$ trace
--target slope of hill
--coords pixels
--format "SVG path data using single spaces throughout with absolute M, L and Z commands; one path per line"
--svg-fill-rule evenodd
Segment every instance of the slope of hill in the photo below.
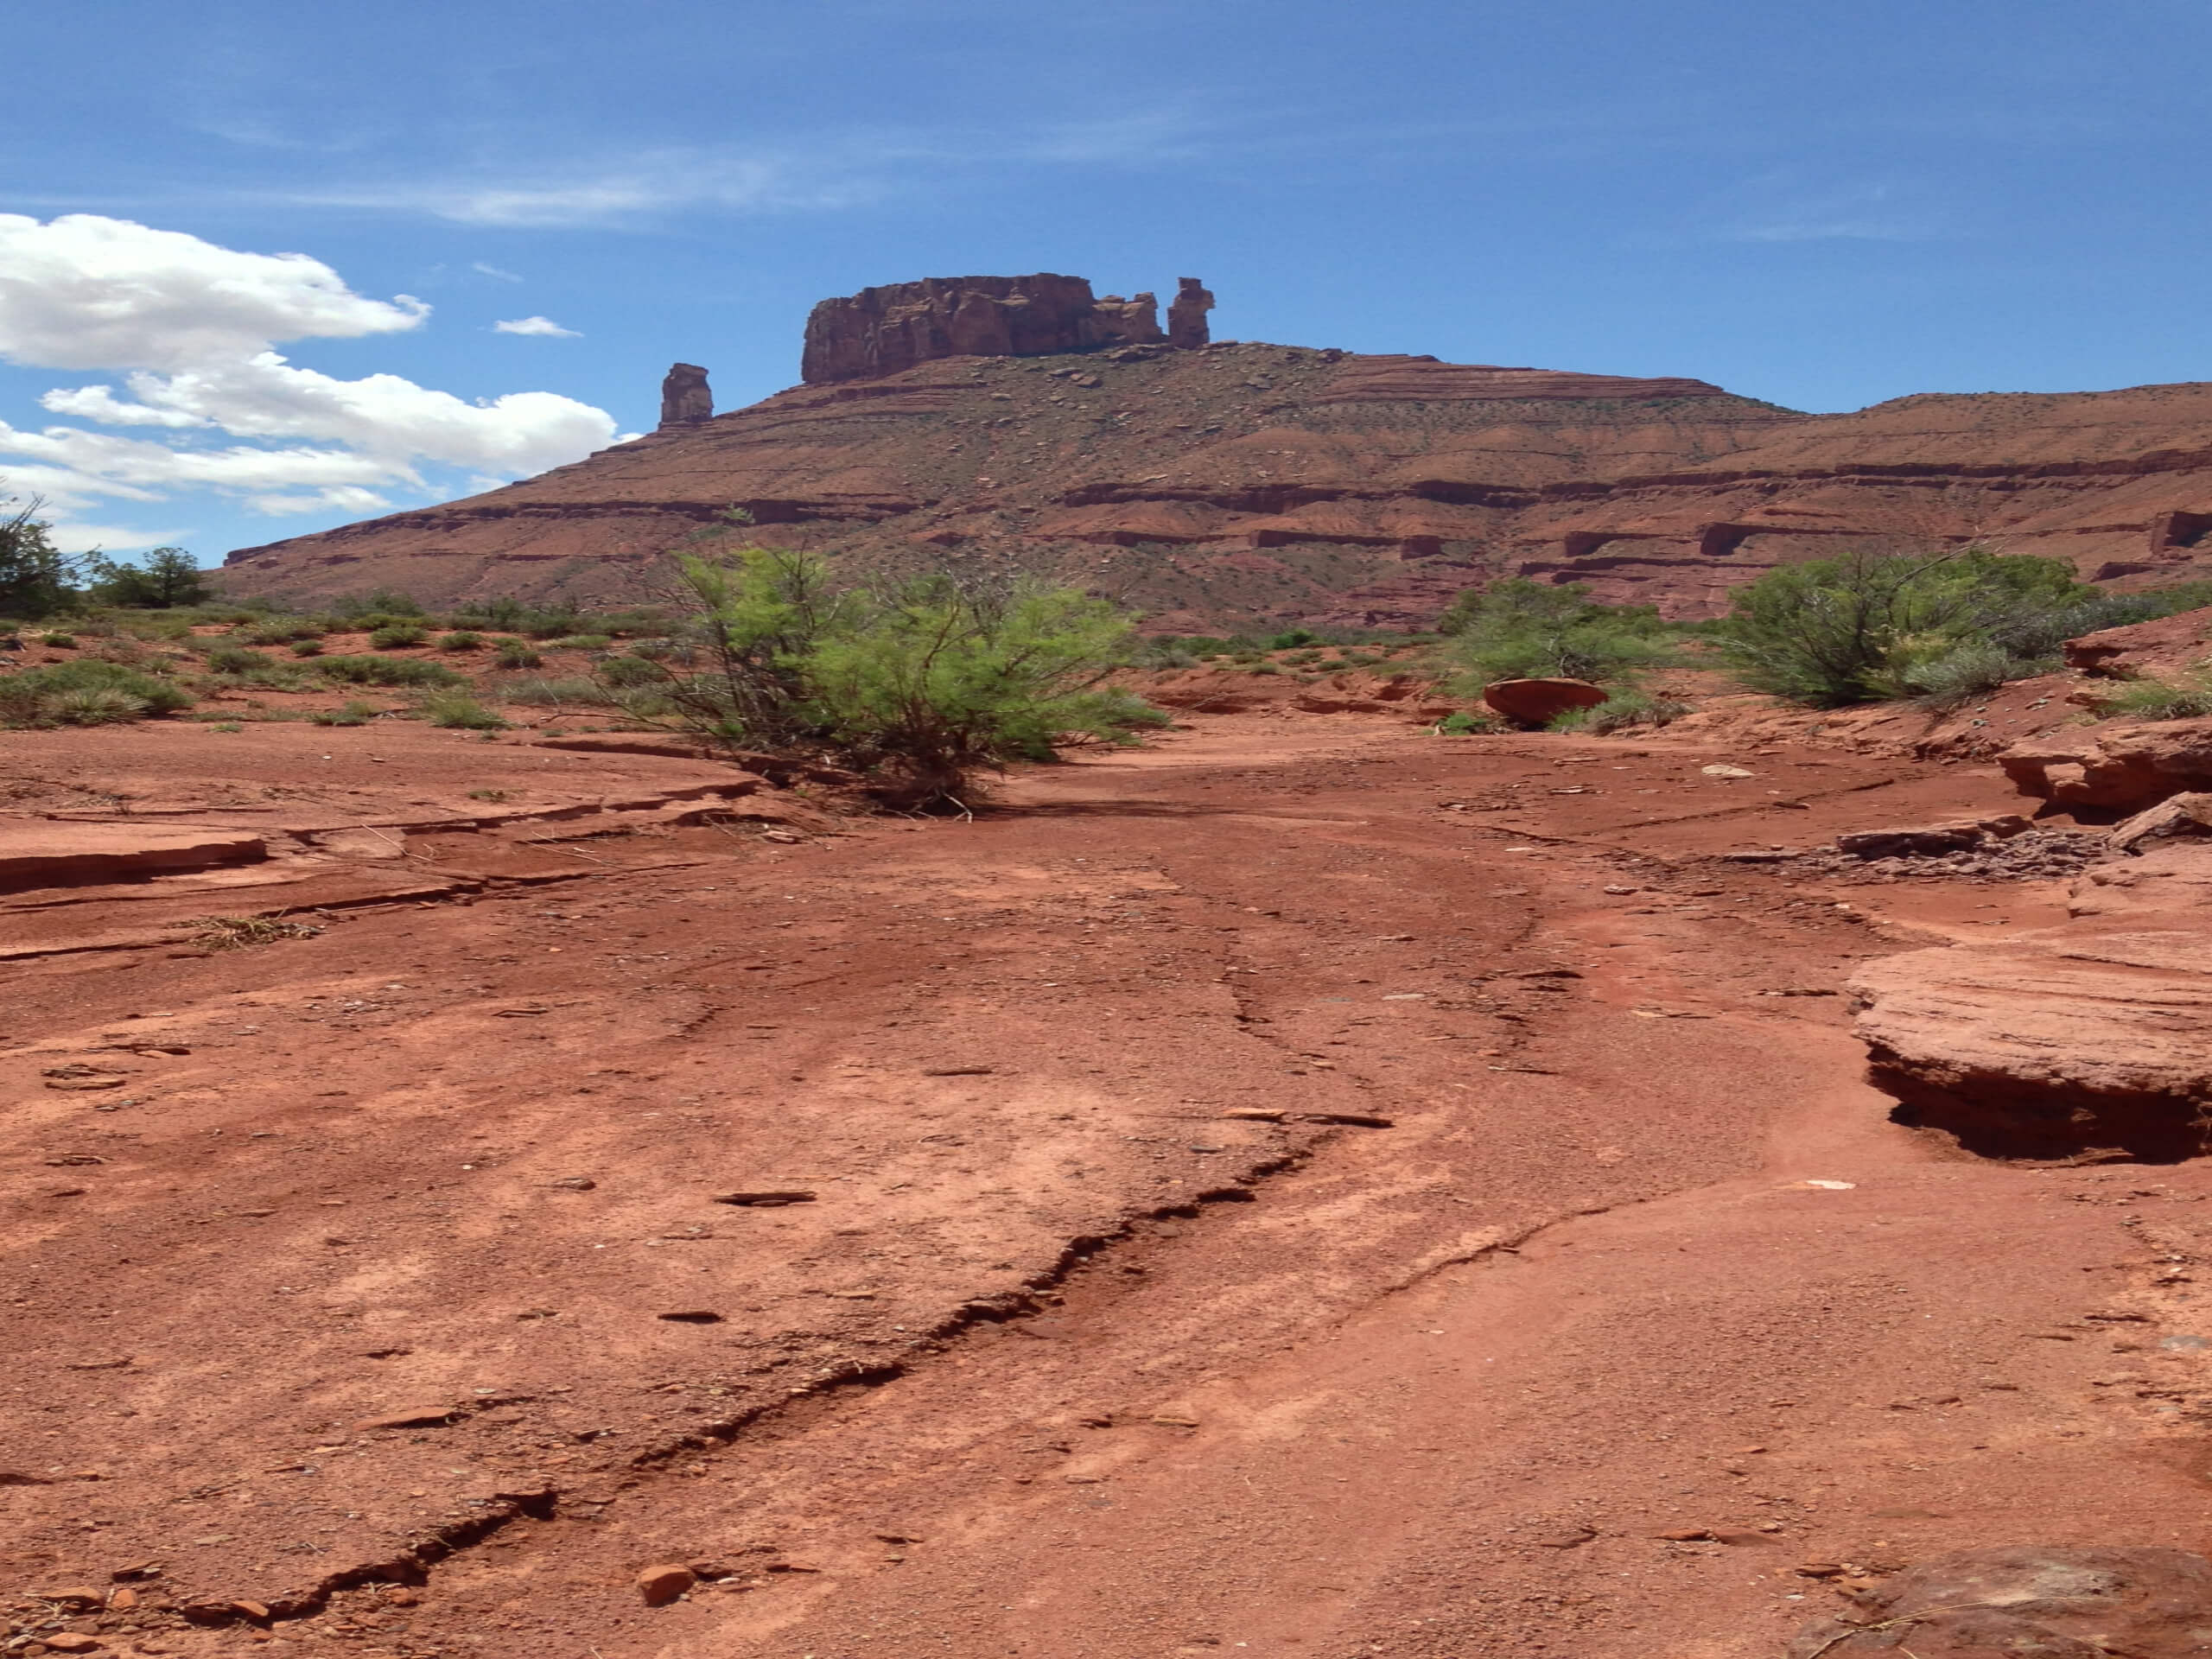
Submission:
M 1501 574 L 1587 582 L 1604 598 L 1656 602 L 1675 615 L 1709 613 L 1738 582 L 1853 535 L 1929 540 L 1995 536 L 2012 550 L 2062 556 L 2099 581 L 2166 581 L 2212 559 L 2212 385 L 2185 385 L 2091 394 L 1918 396 L 1845 416 L 1807 416 L 1687 379 L 1634 379 L 1230 342 L 1187 351 L 1152 345 L 1043 357 L 943 357 L 885 377 L 791 389 L 748 408 L 662 431 L 483 496 L 232 553 L 225 571 L 232 590 L 306 601 L 389 585 L 438 603 L 498 594 L 617 603 L 645 592 L 654 562 L 734 505 L 750 511 L 764 541 L 827 551 L 852 568 L 899 569 L 931 563 L 1040 573 L 1123 596 L 1165 626 L 1198 628 L 1266 620 L 1410 626 L 1433 616 L 1458 589 Z

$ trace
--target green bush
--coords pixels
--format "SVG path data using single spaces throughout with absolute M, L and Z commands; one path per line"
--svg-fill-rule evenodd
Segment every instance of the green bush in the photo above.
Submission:
M 607 702 L 608 694 L 600 683 L 584 676 L 560 677 L 529 677 L 507 682 L 498 687 L 498 696 L 503 701 L 535 706 L 555 707 L 572 705 L 600 706 Z
M 1929 556 L 1860 550 L 1775 569 L 1736 592 L 1731 613 L 1710 631 L 1725 659 L 1745 684 L 1811 707 L 1835 707 L 1885 697 L 1973 696 L 1972 687 L 2046 671 L 2044 659 L 2028 654 L 2041 645 L 2055 649 L 2054 629 L 2072 629 L 2101 596 L 2078 582 L 2071 567 L 2056 560 L 1999 554 L 1972 546 Z
M 1471 691 L 1500 678 L 1572 677 L 1602 684 L 1634 683 L 1644 672 L 1679 663 L 1675 631 L 1650 607 L 1610 607 L 1590 600 L 1581 584 L 1548 585 L 1516 577 L 1459 595 L 1440 625 L 1452 638 L 1452 658 L 1463 671 L 1462 687 Z
M 20 728 L 107 723 L 176 712 L 192 706 L 194 699 L 176 683 L 140 670 L 94 659 L 86 659 L 0 676 L 0 726 Z
M 78 642 L 73 634 L 64 632 L 48 632 L 41 636 L 41 643 L 49 648 L 74 649 Z
M 49 524 L 35 517 L 43 504 L 35 497 L 0 518 L 0 616 L 20 620 L 40 620 L 70 608 L 79 599 L 75 582 L 80 562 L 54 547 L 49 537 Z M 0 498 L 0 509 L 10 504 Z
M 310 638 L 295 641 L 290 646 L 292 654 L 301 658 L 309 658 L 322 656 L 326 649 L 321 639 Z
M 1459 735 L 1493 732 L 1499 729 L 1497 721 L 1489 715 L 1464 711 L 1455 711 L 1441 719 L 1433 729 L 1437 734 Z
M 472 631 L 461 630 L 448 632 L 436 641 L 437 649 L 452 652 L 471 652 L 481 649 L 485 643 L 484 636 Z
M 331 679 L 350 683 L 391 686 L 447 686 L 465 683 L 464 677 L 445 665 L 424 659 L 404 659 L 364 654 L 323 657 L 314 664 L 315 671 Z
M 378 588 L 364 594 L 349 596 L 332 602 L 331 613 L 342 621 L 350 621 L 357 626 L 370 627 L 387 620 L 423 618 L 426 614 L 422 606 L 410 595 L 396 589 Z
M 504 729 L 509 722 L 483 706 L 472 696 L 463 690 L 434 692 L 426 698 L 423 709 L 428 723 L 436 728 L 480 730 Z
M 357 727 L 365 725 L 376 717 L 379 711 L 374 705 L 361 700 L 351 700 L 337 710 L 318 710 L 309 713 L 308 719 L 313 724 L 327 727 Z
M 830 587 L 826 565 L 811 556 L 755 549 L 682 560 L 682 576 L 701 607 L 694 628 L 705 666 L 617 696 L 619 707 L 734 745 L 824 753 L 870 774 L 880 798 L 913 810 L 958 804 L 975 772 L 1022 759 L 1049 759 L 1063 741 L 1129 741 L 1139 727 L 1166 718 L 1103 681 L 1132 654 L 1133 620 L 1109 604 L 1071 590 L 969 582 L 944 574 L 838 591 Z M 648 715 L 647 706 L 669 707 L 670 715 Z
M 550 643 L 551 649 L 591 652 L 606 650 L 613 644 L 612 637 L 604 633 L 586 632 L 575 634 L 553 639 Z
M 1662 726 L 1690 712 L 1690 704 L 1675 700 L 1651 696 L 1639 690 L 1622 690 L 1611 693 L 1605 702 L 1590 708 L 1567 711 L 1549 721 L 1547 729 L 1557 732 L 1603 734 L 1627 728 L 1640 726 Z
M 377 627 L 370 632 L 368 642 L 372 650 L 380 651 L 412 647 L 423 645 L 428 634 L 428 628 L 422 623 L 411 621 L 391 621 Z
M 653 660 L 632 655 L 610 655 L 598 663 L 595 671 L 596 677 L 604 684 L 619 689 L 655 684 L 667 677 L 668 671 Z
M 278 645 L 317 639 L 328 630 L 321 623 L 303 619 L 270 619 L 251 623 L 244 629 L 242 636 L 247 644 L 256 645 Z
M 255 651 L 231 645 L 217 645 L 207 651 L 206 658 L 208 668 L 214 672 L 223 674 L 240 674 L 273 668 L 275 664 L 272 659 Z
M 506 639 L 498 642 L 494 660 L 497 667 L 508 670 L 534 668 L 542 665 L 542 655 L 526 641 L 518 639 Z

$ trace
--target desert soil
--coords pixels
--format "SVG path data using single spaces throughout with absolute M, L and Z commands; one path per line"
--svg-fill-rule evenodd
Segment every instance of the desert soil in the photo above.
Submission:
M 2060 880 L 1875 880 L 1731 855 L 1818 846 L 1841 831 L 2020 808 L 1995 768 L 1703 738 L 1434 737 L 1379 714 L 1198 714 L 1145 748 L 1027 772 L 972 822 L 853 818 L 772 790 L 696 822 L 728 769 L 662 755 L 571 753 L 420 728 L 134 728 L 0 739 L 19 809 L 287 833 L 297 855 L 211 871 L 1 895 L 0 1580 L 14 1653 L 49 1633 L 149 1654 L 231 1655 L 279 1646 L 482 1659 L 1228 1655 L 1751 1659 L 1909 1562 L 1987 1543 L 2209 1545 L 2203 1427 L 2212 1323 L 2192 1286 L 2212 1182 L 2197 1166 L 1999 1164 L 1889 1122 L 1838 991 L 1865 958 L 2063 918 Z M 219 950 L 195 918 L 279 911 L 316 932 Z M 679 1599 L 649 1606 L 638 1575 L 668 1565 L 698 1579 Z

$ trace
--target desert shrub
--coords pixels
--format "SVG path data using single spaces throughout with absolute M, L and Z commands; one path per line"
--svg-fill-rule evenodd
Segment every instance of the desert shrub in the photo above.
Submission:
M 1675 632 L 1649 607 L 1611 607 L 1591 601 L 1581 584 L 1552 586 L 1516 577 L 1458 596 L 1441 625 L 1452 638 L 1452 655 L 1470 690 L 1499 678 L 1573 677 L 1603 684 L 1632 683 L 1645 672 L 1679 662 Z
M 607 686 L 623 689 L 658 683 L 666 677 L 667 671 L 654 660 L 633 655 L 618 655 L 607 656 L 596 664 L 595 674 L 599 681 Z
M 1461 710 L 1446 715 L 1438 722 L 1433 730 L 1437 734 L 1459 735 L 1492 732 L 1499 729 L 1498 722 L 1489 715 Z
M 2212 715 L 2212 675 L 2202 667 L 2179 681 L 2145 679 L 2125 683 L 2101 701 L 2101 715 L 2152 721 L 2196 718 Z
M 543 659 L 541 654 L 526 641 L 519 639 L 505 639 L 498 642 L 494 658 L 495 665 L 502 669 L 525 669 L 541 666 Z
M 368 643 L 372 650 L 378 651 L 413 647 L 422 645 L 428 636 L 428 629 L 423 623 L 410 621 L 389 621 L 373 629 L 369 635 Z
M 210 671 L 221 674 L 241 674 L 271 668 L 275 665 L 272 659 L 257 652 L 233 645 L 220 645 L 210 648 L 206 654 L 206 662 Z
M 424 701 L 423 715 L 428 723 L 436 728 L 480 730 L 503 729 L 509 722 L 485 707 L 468 693 L 460 690 L 432 692 Z
M 1690 712 L 1690 704 L 1674 699 L 1656 696 L 1630 688 L 1611 692 L 1605 702 L 1591 708 L 1567 711 L 1554 718 L 1546 728 L 1553 731 L 1601 734 L 1636 726 L 1662 726 Z
M 2011 677 L 2044 671 L 2030 652 L 2059 615 L 2075 616 L 2098 597 L 2062 562 L 1968 548 L 1925 556 L 1862 550 L 1775 569 L 1735 592 L 1732 611 L 1710 633 L 1738 677 L 1751 686 L 1813 707 L 1834 707 L 1883 697 L 1920 695 L 1999 671 Z M 1993 646 L 2012 660 L 2009 668 L 1988 654 L 1955 654 L 1964 645 Z M 1913 684 L 1916 671 L 1930 682 L 1927 689 Z
M 460 630 L 446 633 L 436 641 L 437 648 L 443 651 L 456 652 L 473 652 L 483 647 L 485 641 L 481 634 L 468 630 Z
M 349 701 L 339 709 L 315 710 L 308 717 L 312 723 L 326 727 L 359 727 L 367 723 L 377 716 L 379 711 L 373 704 L 357 699 Z
M 614 643 L 611 636 L 600 632 L 581 632 L 553 639 L 550 643 L 551 649 L 590 652 L 605 651 Z
M 340 622 L 349 622 L 357 626 L 373 626 L 385 621 L 424 618 L 424 608 L 408 594 L 391 588 L 378 588 L 362 594 L 348 596 L 332 602 L 331 615 Z
M 527 677 L 505 682 L 498 688 L 497 695 L 502 701 L 534 706 L 604 705 L 609 695 L 601 683 L 586 676 L 559 677 Z
M 289 648 L 294 656 L 302 658 L 316 658 L 324 654 L 326 648 L 320 639 L 310 638 L 297 640 L 292 643 Z
M 78 643 L 76 638 L 72 634 L 65 632 L 48 632 L 41 636 L 41 643 L 48 648 L 74 649 Z
M 694 626 L 701 666 L 683 673 L 658 664 L 658 681 L 611 693 L 625 712 L 733 744 L 829 754 L 871 775 L 882 798 L 918 810 L 957 804 L 976 772 L 1020 759 L 1046 759 L 1067 739 L 1120 742 L 1160 716 L 1131 694 L 1103 685 L 1106 676 L 1129 659 L 1133 620 L 1109 604 L 1069 589 L 970 582 L 940 574 L 837 590 L 821 560 L 804 555 L 751 548 L 681 560 L 683 580 L 699 607 Z
M 241 637 L 249 645 L 264 646 L 286 645 L 318 639 L 328 630 L 320 621 L 296 618 L 270 618 L 251 622 L 243 628 Z
M 368 654 L 327 656 L 314 663 L 315 671 L 330 679 L 350 683 L 394 686 L 447 686 L 464 683 L 463 677 L 445 665 L 427 660 L 396 658 Z
M 0 676 L 0 726 L 27 728 L 67 724 L 99 724 L 171 713 L 193 706 L 192 695 L 172 682 L 140 670 L 88 658 Z
M 1946 711 L 1988 695 L 2010 682 L 2056 671 L 2063 664 L 2057 657 L 2024 658 L 2005 645 L 1989 639 L 1948 642 L 1931 653 L 1906 653 L 1894 669 L 1895 683 L 1928 708 Z

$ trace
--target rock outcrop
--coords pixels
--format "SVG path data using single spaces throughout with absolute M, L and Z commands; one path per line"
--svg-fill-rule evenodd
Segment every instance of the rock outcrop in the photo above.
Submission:
M 801 372 L 804 385 L 817 385 L 891 376 L 939 358 L 1034 356 L 1087 352 L 1108 346 L 1163 342 L 1154 294 L 1095 298 L 1083 277 L 1039 274 L 1015 277 L 974 276 L 939 278 L 867 289 L 852 296 L 821 301 L 808 317 Z M 1213 301 L 1189 278 L 1176 303 L 1183 307 L 1191 289 Z M 1205 344 L 1203 308 L 1199 308 L 1195 344 Z
M 673 365 L 663 382 L 659 429 L 664 431 L 705 422 L 713 417 L 713 402 L 705 367 L 680 362 Z
M 1788 1648 L 1786 1659 L 1847 1659 L 1878 1654 L 1887 1659 L 1993 1659 L 2001 1655 L 2037 1659 L 2104 1659 L 2118 1654 L 2169 1659 L 2212 1652 L 2212 1562 L 2196 1554 L 2170 1548 L 2070 1548 L 2016 1545 L 1979 1549 L 1916 1565 L 1860 1596 L 1853 1614 L 1815 1621 Z
M 2133 814 L 2179 792 L 2212 791 L 2212 718 L 2067 728 L 2015 743 L 1999 756 L 1999 765 L 2020 791 L 2065 808 Z
M 1485 705 L 1518 725 L 1541 728 L 1563 714 L 1595 707 L 1607 701 L 1607 694 L 1601 687 L 1585 680 L 1566 677 L 1537 677 L 1497 681 L 1484 687 L 1482 696 Z
M 2064 642 L 2064 662 L 2069 668 L 2094 677 L 2126 680 L 2166 677 L 2197 665 L 2212 653 L 2212 609 L 2198 608 L 2147 621 L 2097 631 Z
M 1717 613 L 1735 585 L 1854 537 L 1919 546 L 2001 532 L 2009 550 L 2064 557 L 2085 575 L 2128 587 L 2212 572 L 2212 539 L 2183 521 L 2212 506 L 2212 384 L 2090 394 L 1908 397 L 1850 415 L 1807 416 L 1682 377 L 1643 378 L 1230 342 L 1174 351 L 1157 327 L 1152 296 L 1096 299 L 1082 278 L 1043 276 L 905 283 L 823 303 L 810 323 L 805 385 L 710 420 L 673 419 L 648 438 L 480 496 L 233 553 L 225 570 L 232 591 L 308 602 L 392 586 L 434 604 L 496 594 L 621 604 L 645 596 L 652 562 L 735 503 L 748 508 L 765 538 L 884 569 L 950 562 L 1111 588 L 1166 627 L 1202 633 L 1256 626 L 1426 626 L 1462 588 L 1505 575 L 1582 583 L 1606 602 L 1655 603 L 1675 617 Z M 1172 337 L 1194 342 L 1206 295 L 1192 282 L 1171 308 Z
M 1179 290 L 1169 308 L 1168 343 L 1177 349 L 1196 349 L 1210 343 L 1210 327 L 1206 315 L 1215 307 L 1215 297 L 1197 277 L 1179 277 Z
M 1904 953 L 1867 964 L 1849 987 L 1859 1013 L 1855 1031 L 1869 1049 L 1869 1080 L 1898 1101 L 1897 1122 L 1948 1131 L 1968 1151 L 1995 1157 L 2131 1157 L 2164 1162 L 2212 1151 L 2212 844 L 2171 839 L 2148 842 L 2156 850 L 2085 871 L 2065 924 L 2006 938 Z

